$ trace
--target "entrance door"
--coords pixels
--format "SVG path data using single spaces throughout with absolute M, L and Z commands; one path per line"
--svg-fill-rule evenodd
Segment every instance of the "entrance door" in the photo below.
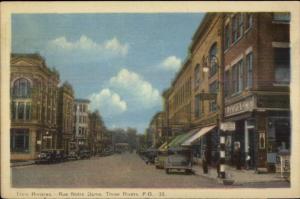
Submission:
M 250 167 L 253 168 L 254 168 L 256 161 L 255 163 L 256 157 L 256 152 L 255 154 L 256 144 L 255 133 L 254 128 L 250 128 L 248 129 L 249 143 L 249 147 L 248 151 L 251 159 L 250 160 Z

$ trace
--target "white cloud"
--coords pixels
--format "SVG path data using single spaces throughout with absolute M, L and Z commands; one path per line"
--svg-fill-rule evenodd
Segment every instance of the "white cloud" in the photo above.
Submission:
M 129 46 L 127 43 L 123 44 L 115 37 L 102 43 L 98 43 L 94 41 L 90 38 L 84 35 L 83 35 L 76 41 L 72 42 L 67 40 L 67 38 L 63 36 L 64 37 L 59 37 L 50 41 L 49 40 L 48 47 L 47 45 L 48 50 L 54 50 L 75 51 L 79 51 L 86 52 L 99 53 L 104 54 L 102 53 L 107 53 L 124 56 L 127 55 Z
M 89 98 L 91 101 L 91 108 L 95 110 L 96 109 L 100 110 L 100 112 L 106 115 L 111 115 L 118 114 L 122 113 L 127 110 L 127 103 L 123 100 L 121 98 L 119 94 L 107 88 L 104 88 L 106 89 L 102 89 L 99 93 L 93 93 Z
M 125 96 L 124 97 L 128 98 L 128 102 L 130 102 L 135 106 L 142 106 L 146 108 L 152 107 L 161 103 L 161 97 L 159 91 L 153 87 L 150 83 L 146 81 L 138 74 L 134 72 L 130 71 L 126 69 L 121 69 L 118 74 L 110 79 L 110 84 L 112 88 L 117 89 L 119 90 L 117 91 L 121 93 Z
M 180 68 L 181 64 L 181 59 L 175 56 L 170 56 L 168 57 L 162 61 L 162 63 L 160 64 L 163 68 L 167 70 L 176 71 Z

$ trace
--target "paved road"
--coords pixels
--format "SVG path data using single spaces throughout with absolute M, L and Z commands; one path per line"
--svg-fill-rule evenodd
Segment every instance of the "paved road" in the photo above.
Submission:
M 128 188 L 159 188 L 176 187 L 189 188 L 201 187 L 205 188 L 212 187 L 223 187 L 212 180 L 196 175 L 173 174 L 167 175 L 164 170 L 157 169 L 152 165 L 146 165 L 144 161 L 136 154 L 125 153 L 123 154 L 115 154 L 111 156 L 103 157 L 96 157 L 86 160 L 71 161 L 57 164 L 43 165 L 32 165 L 12 168 L 12 181 L 13 187 L 46 187 L 59 188 L 57 187 L 68 188 L 84 187 L 97 188 L 121 187 Z
M 288 183 L 281 182 L 267 183 L 259 183 L 240 185 L 226 186 L 219 184 L 214 180 L 198 175 L 171 174 L 167 175 L 164 170 L 157 169 L 152 165 L 147 165 L 137 154 L 124 153 L 126 154 L 116 154 L 105 157 L 96 157 L 86 160 L 71 161 L 57 164 L 34 165 L 14 167 L 12 168 L 12 183 L 13 187 L 33 187 L 66 188 L 110 188 L 114 187 L 131 188 L 190 188 L 237 188 L 254 187 L 258 188 L 271 187 L 289 187 Z

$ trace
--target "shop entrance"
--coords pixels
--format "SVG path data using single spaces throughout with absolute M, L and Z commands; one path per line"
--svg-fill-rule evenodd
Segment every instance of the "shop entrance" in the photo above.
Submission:
M 254 128 L 248 128 L 248 136 L 249 142 L 248 149 L 248 153 L 250 157 L 249 165 L 251 169 L 255 167 L 256 154 L 255 151 L 256 146 L 255 142 L 256 144 L 255 137 L 255 133 Z

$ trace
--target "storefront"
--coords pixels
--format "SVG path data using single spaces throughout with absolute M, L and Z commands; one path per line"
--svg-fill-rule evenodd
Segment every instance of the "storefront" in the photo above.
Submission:
M 283 150 L 290 150 L 290 125 L 289 104 L 289 100 L 288 96 L 269 96 L 253 95 L 236 102 L 225 106 L 225 120 L 228 121 L 235 122 L 236 128 L 234 132 L 226 134 L 226 157 L 227 163 L 235 166 L 239 160 L 242 167 L 252 168 L 258 170 L 273 172 L 275 171 L 276 157 L 279 152 Z

